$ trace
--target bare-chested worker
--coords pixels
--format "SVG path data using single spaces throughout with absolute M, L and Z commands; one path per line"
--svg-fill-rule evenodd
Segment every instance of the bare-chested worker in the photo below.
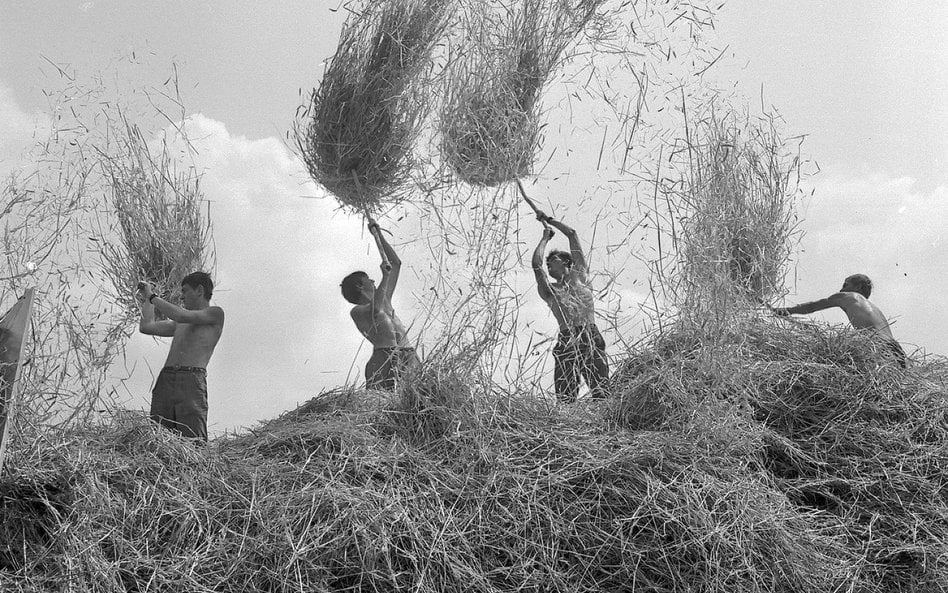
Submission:
M 208 410 L 206 368 L 222 333 L 224 322 L 224 313 L 222 308 L 208 304 L 214 289 L 210 276 L 203 272 L 192 272 L 181 281 L 181 306 L 176 305 L 153 293 L 152 288 L 147 282 L 139 283 L 137 292 L 141 311 L 140 332 L 149 335 L 173 338 L 168 356 L 153 388 L 150 415 L 152 420 L 187 437 L 207 440 L 207 414 Z M 155 310 L 168 318 L 163 320 L 155 320 Z
M 382 251 L 383 259 L 381 266 L 382 277 L 378 287 L 364 271 L 354 272 L 345 277 L 340 286 L 345 299 L 355 305 L 351 310 L 350 314 L 358 330 L 373 346 L 373 353 L 365 368 L 366 388 L 394 391 L 401 375 L 418 363 L 414 348 L 410 344 L 404 326 L 395 313 L 392 301 L 402 263 L 374 220 L 369 218 L 368 229 L 376 238 Z
M 807 314 L 835 307 L 839 307 L 844 311 L 853 327 L 859 330 L 866 330 L 883 340 L 885 344 L 893 353 L 901 367 L 905 368 L 906 364 L 905 354 L 902 348 L 892 335 L 889 322 L 879 308 L 868 300 L 872 290 L 872 281 L 864 274 L 855 274 L 846 278 L 840 291 L 824 299 L 801 304 L 787 308 L 776 308 L 772 311 L 779 316 L 787 316 L 793 314 Z
M 536 278 L 538 293 L 551 309 L 559 327 L 559 334 L 553 349 L 554 363 L 554 388 L 558 400 L 569 403 L 576 400 L 581 380 L 584 378 L 593 398 L 603 398 L 609 371 L 604 340 L 595 323 L 594 296 L 587 278 L 587 263 L 575 230 L 539 211 L 536 218 L 545 223 L 542 237 L 532 256 L 532 267 Z M 546 246 L 555 233 L 548 225 L 554 227 L 566 235 L 571 251 L 552 250 L 546 257 L 547 269 L 554 282 L 550 282 L 542 266 Z

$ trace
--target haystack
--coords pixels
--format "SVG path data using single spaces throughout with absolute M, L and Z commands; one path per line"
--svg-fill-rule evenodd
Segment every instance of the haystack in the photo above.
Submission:
M 198 448 L 139 417 L 123 416 L 104 426 L 19 441 L 0 484 L 0 583 L 5 591 L 52 591 L 65 581 L 84 591 L 149 590 L 240 591 L 610 591 L 707 592 L 948 591 L 948 454 L 948 365 L 942 360 L 922 360 L 906 371 L 891 363 L 868 342 L 846 332 L 750 319 L 724 337 L 730 348 L 711 350 L 701 335 L 684 331 L 655 337 L 646 352 L 631 354 L 609 402 L 560 407 L 435 369 L 420 372 L 406 388 L 424 392 L 412 406 L 395 395 L 346 389 L 321 394 L 299 409 L 241 435 L 213 440 L 208 448 Z M 666 403 L 667 412 L 630 430 L 628 410 L 647 385 Z
M 344 26 L 335 55 L 330 60 L 318 89 L 314 90 L 297 129 L 297 143 L 312 178 L 332 193 L 346 207 L 363 214 L 376 211 L 382 200 L 392 205 L 406 197 L 405 189 L 414 164 L 413 148 L 430 101 L 421 91 L 433 48 L 446 29 L 454 0 L 385 0 L 381 2 L 368 2 L 359 10 L 352 13 Z
M 156 293 L 175 302 L 180 292 L 180 282 L 188 273 L 212 268 L 211 235 L 210 219 L 202 211 L 203 194 L 200 189 L 200 176 L 191 168 L 180 171 L 170 155 L 167 146 L 163 146 L 160 154 L 155 155 L 137 126 L 124 121 L 124 133 L 119 138 L 118 154 L 102 154 L 101 165 L 111 189 L 111 207 L 118 224 L 119 242 L 104 242 L 100 253 L 104 270 L 112 283 L 116 299 L 129 313 L 138 313 L 133 291 L 139 281 L 148 281 L 154 285 Z

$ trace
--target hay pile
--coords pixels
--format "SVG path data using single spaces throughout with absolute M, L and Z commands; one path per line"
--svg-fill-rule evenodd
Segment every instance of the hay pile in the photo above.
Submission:
M 618 377 L 612 401 L 562 408 L 477 387 L 442 368 L 425 367 L 400 397 L 355 391 L 332 391 L 249 433 L 196 448 L 138 418 L 124 417 L 104 427 L 18 444 L 0 485 L 0 586 L 5 591 L 127 591 L 700 591 L 819 592 L 948 591 L 948 424 L 945 401 L 948 369 L 943 361 L 922 362 L 903 372 L 851 333 L 748 320 L 729 337 L 733 348 L 709 352 L 696 334 L 684 332 L 657 337 L 649 351 L 631 355 Z M 664 407 L 648 419 L 637 404 L 650 398 Z
M 800 514 L 809 514 L 842 541 L 838 551 L 846 556 L 846 577 L 823 590 L 894 591 L 948 591 L 948 365 L 943 359 L 919 361 L 907 371 L 899 368 L 886 346 L 848 328 L 830 328 L 749 317 L 729 328 L 724 336 L 712 338 L 693 328 L 662 336 L 647 350 L 629 358 L 614 376 L 616 403 L 612 419 L 616 425 L 639 430 L 703 433 L 733 422 L 741 425 L 755 444 L 755 458 L 776 489 Z M 726 433 L 722 446 L 733 446 L 734 433 Z
M 113 285 L 115 299 L 132 317 L 137 316 L 138 308 L 134 293 L 137 282 L 145 280 L 154 284 L 156 293 L 174 302 L 180 295 L 180 281 L 191 272 L 211 269 L 212 264 L 210 219 L 202 210 L 203 195 L 200 189 L 200 176 L 190 167 L 181 172 L 164 144 L 159 155 L 153 154 L 139 128 L 124 120 L 124 128 L 117 138 L 118 148 L 114 154 L 102 154 L 101 165 L 111 190 L 111 211 L 118 223 L 119 242 L 103 242 L 100 252 L 103 270 Z
M 454 0 L 387 0 L 379 3 L 367 1 L 362 9 L 351 14 L 342 31 L 336 52 L 326 69 L 318 89 L 313 91 L 309 103 L 302 112 L 296 134 L 297 144 L 311 176 L 347 206 L 360 213 L 375 211 L 381 199 L 395 204 L 405 197 L 403 191 L 413 167 L 413 146 L 428 108 L 429 99 L 423 94 L 425 70 L 430 67 L 430 54 L 447 27 Z
M 444 162 L 458 179 L 471 185 L 492 187 L 531 174 L 541 131 L 539 102 L 542 89 L 561 60 L 563 52 L 603 2 L 586 0 L 576 3 L 546 0 L 520 0 L 511 7 L 495 7 L 479 4 L 468 17 L 464 31 L 455 48 L 445 73 L 445 96 L 440 115 L 441 152 Z

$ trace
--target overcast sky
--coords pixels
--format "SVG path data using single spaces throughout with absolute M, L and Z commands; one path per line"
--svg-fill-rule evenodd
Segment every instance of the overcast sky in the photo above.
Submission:
M 209 369 L 211 431 L 233 429 L 275 416 L 325 388 L 358 379 L 369 352 L 349 321 L 347 306 L 338 295 L 338 280 L 354 268 L 375 272 L 379 263 L 358 219 L 344 215 L 306 176 L 300 163 L 286 147 L 286 135 L 303 95 L 319 82 L 322 61 L 332 55 L 344 15 L 337 1 L 280 1 L 221 0 L 215 3 L 119 1 L 40 0 L 4 7 L 0 37 L 0 170 L 10 169 L 48 106 L 42 91 L 52 86 L 56 71 L 47 60 L 86 72 L 107 71 L 120 56 L 136 55 L 140 80 L 161 83 L 176 63 L 188 112 L 187 129 L 199 152 L 194 161 L 206 170 L 202 187 L 212 206 L 220 290 L 213 300 L 228 313 L 224 335 Z M 948 5 L 920 1 L 852 4 L 807 0 L 790 4 L 730 0 L 715 20 L 717 45 L 728 49 L 707 76 L 781 112 L 791 133 L 806 135 L 803 151 L 821 172 L 806 181 L 813 194 L 807 201 L 793 302 L 828 296 L 851 272 L 867 273 L 877 285 L 873 298 L 895 323 L 893 332 L 907 347 L 942 354 L 948 350 L 948 322 L 941 312 L 948 283 L 940 268 L 946 254 L 945 224 L 948 210 Z M 129 345 L 129 360 L 139 368 L 129 387 L 129 408 L 147 408 L 151 377 L 161 367 L 168 344 L 136 336 Z M 555 324 L 537 299 L 524 298 L 524 330 L 540 338 L 553 334 Z M 628 282 L 613 289 L 633 300 L 641 296 L 641 286 Z M 383 222 L 398 240 L 411 231 L 392 220 Z M 540 175 L 545 188 L 557 189 L 558 170 Z M 835 324 L 846 320 L 840 311 L 817 316 Z M 402 316 L 411 318 L 411 300 L 396 301 Z M 554 200 L 570 213 L 582 208 L 561 197 Z M 535 243 L 533 228 L 522 240 L 529 246 Z M 423 263 L 406 261 L 421 277 Z

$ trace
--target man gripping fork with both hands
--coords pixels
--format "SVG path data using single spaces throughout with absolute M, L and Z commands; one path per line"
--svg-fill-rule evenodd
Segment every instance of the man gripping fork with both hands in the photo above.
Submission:
M 585 379 L 593 399 L 605 398 L 609 371 L 604 339 L 596 326 L 594 296 L 587 277 L 587 263 L 575 229 L 537 210 L 537 217 L 544 226 L 542 237 L 533 254 L 532 263 L 539 295 L 549 306 L 559 326 L 557 341 L 553 349 L 554 365 L 554 388 L 558 400 L 568 403 L 576 400 L 581 380 Z M 547 274 L 543 269 L 543 260 L 547 245 L 555 233 L 550 226 L 562 232 L 569 242 L 569 252 L 553 249 L 546 257 Z

